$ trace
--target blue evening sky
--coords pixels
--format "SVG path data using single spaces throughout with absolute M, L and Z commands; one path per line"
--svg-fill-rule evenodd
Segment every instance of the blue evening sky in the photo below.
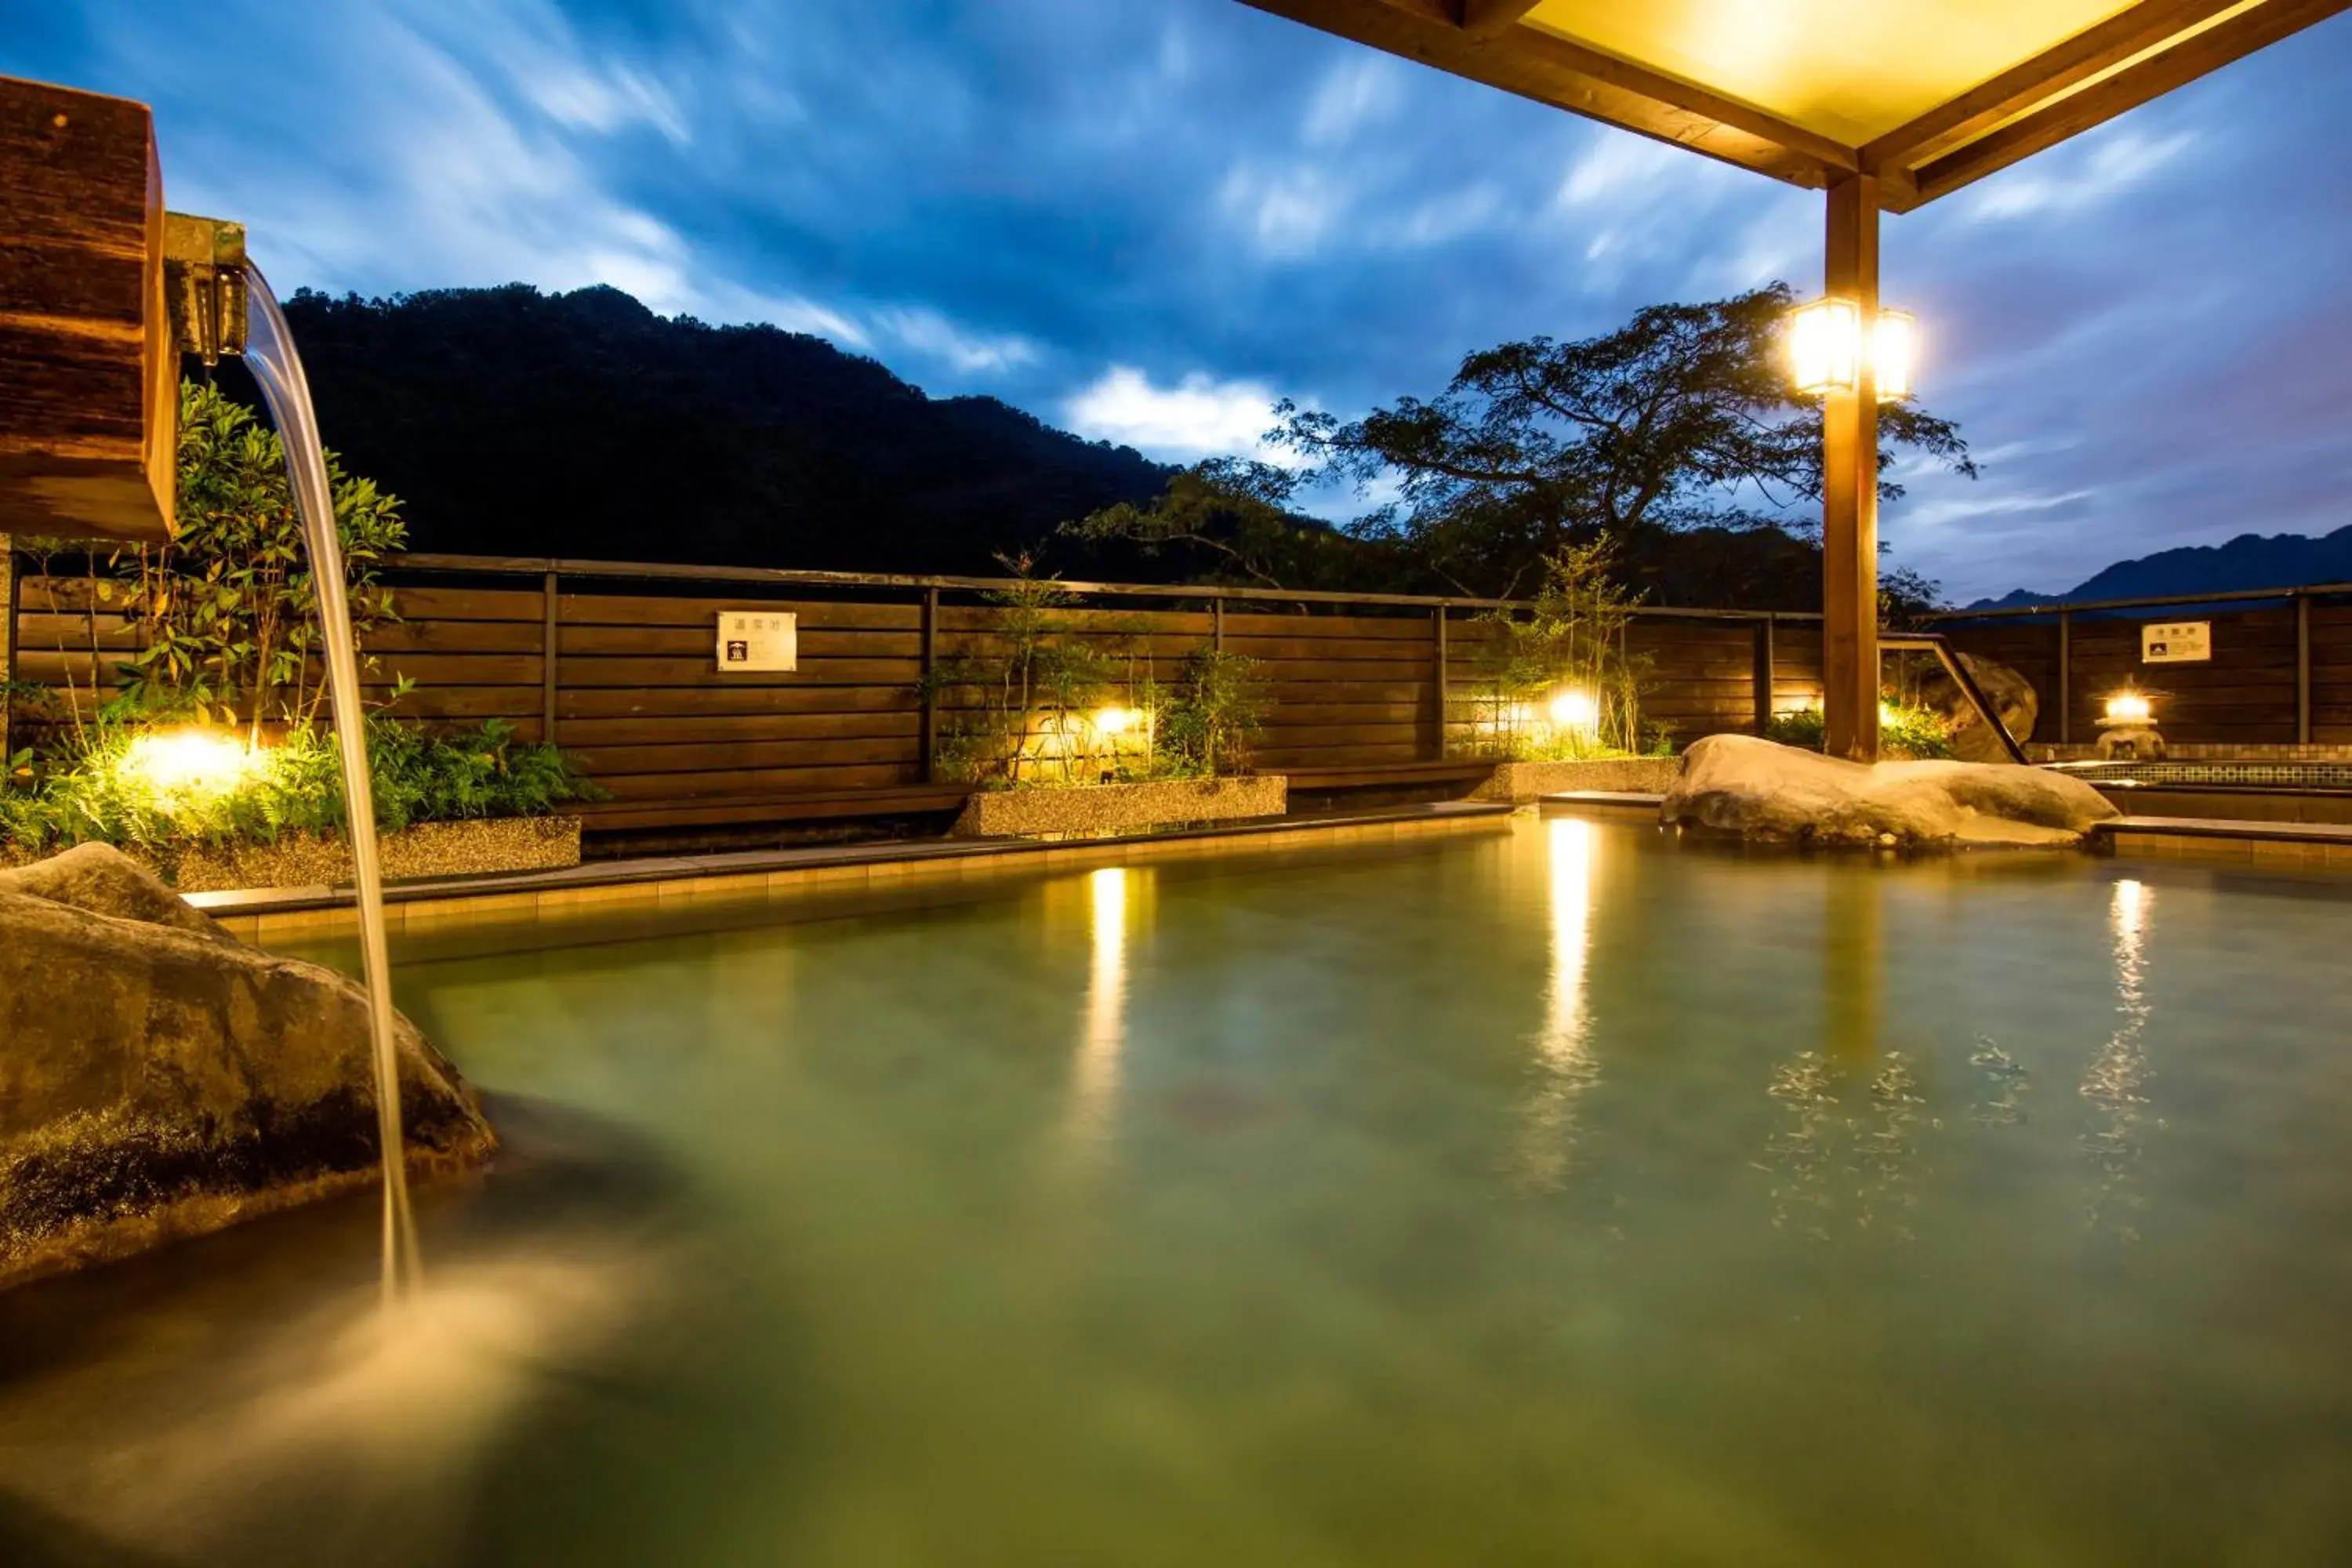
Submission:
M 0 70 L 132 96 L 155 104 L 172 205 L 245 220 L 275 282 L 370 293 L 522 279 L 555 289 L 610 281 L 663 311 L 794 326 L 875 356 L 932 393 L 991 392 L 1058 424 L 1179 460 L 1251 447 L 1277 395 L 1349 414 L 1402 392 L 1434 393 L 1464 353 L 1518 335 L 1595 333 L 1645 302 L 1714 297 L 1776 278 L 1818 288 L 1819 197 L 1352 47 L 1225 0 L 0 0 Z M 1927 475 L 1885 518 L 1894 553 L 1959 595 L 2066 587 L 2112 559 L 2243 532 L 2325 531 L 2352 521 L 2352 21 L 2336 19 L 1885 229 L 1886 295 L 1923 321 L 1925 400 L 1962 423 L 1985 468 L 1977 484 Z

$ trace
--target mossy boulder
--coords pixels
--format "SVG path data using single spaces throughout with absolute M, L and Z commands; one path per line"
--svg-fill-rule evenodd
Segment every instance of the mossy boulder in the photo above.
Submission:
M 380 1179 L 367 996 L 360 986 L 329 969 L 246 947 L 117 851 L 91 845 L 0 876 L 0 1286 L 117 1258 Z M 408 1165 L 420 1173 L 462 1169 L 485 1160 L 496 1144 L 474 1091 L 404 1018 L 397 1038 Z

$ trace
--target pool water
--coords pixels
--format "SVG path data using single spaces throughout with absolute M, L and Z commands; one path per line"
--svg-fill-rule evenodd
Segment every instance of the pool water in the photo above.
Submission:
M 510 1152 L 486 1179 L 422 1194 L 430 1290 L 406 1321 L 371 1328 L 373 1206 L 364 1199 L 268 1221 L 130 1266 L 0 1296 L 0 1549 L 8 1562 L 892 1564 L 2308 1564 L 2352 1559 L 2352 889 L 2315 877 L 2053 856 L 1879 862 L 1700 850 L 1643 827 L 1521 817 L 1507 829 L 1353 852 L 1191 860 L 964 886 L 890 903 L 787 904 L 648 928 L 476 929 L 403 954 L 402 1003 L 494 1100 Z

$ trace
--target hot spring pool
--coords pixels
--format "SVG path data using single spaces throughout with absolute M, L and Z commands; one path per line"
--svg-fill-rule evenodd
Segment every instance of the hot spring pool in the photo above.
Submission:
M 2308 1564 L 2352 1560 L 2352 888 L 2319 878 L 2061 857 L 1870 865 L 1683 848 L 1643 827 L 1522 818 L 1507 830 L 1322 856 L 1192 860 L 604 930 L 468 928 L 405 954 L 403 1003 L 496 1101 L 510 1152 L 485 1182 L 425 1194 L 427 1299 L 389 1328 L 372 1318 L 375 1209 L 364 1199 L 261 1223 L 131 1265 L 0 1296 L 0 1558 L 9 1563 L 964 1564 Z

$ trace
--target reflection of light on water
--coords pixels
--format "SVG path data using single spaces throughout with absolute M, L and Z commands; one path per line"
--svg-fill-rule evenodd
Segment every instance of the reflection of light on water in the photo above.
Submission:
M 1074 1076 L 1071 1117 L 1073 1129 L 1085 1137 L 1103 1134 L 1118 1086 L 1119 1061 L 1124 1043 L 1128 960 L 1129 873 L 1124 868 L 1113 867 L 1093 870 L 1087 877 L 1091 965 L 1084 1026 Z
M 2137 1183 L 2147 1100 L 2143 1090 L 2150 1075 L 2143 1037 L 2151 1010 L 2145 993 L 2145 945 L 2153 892 L 2138 880 L 2122 878 L 2112 886 L 2109 920 L 2116 975 L 2117 1025 L 2090 1066 L 2079 1091 L 2091 1108 L 2080 1142 L 2084 1154 L 2099 1173 L 2088 1213 L 2091 1229 L 2126 1240 L 2138 1240 L 2137 1214 L 2144 1202 Z
M 1772 1174 L 1772 1222 L 1775 1228 L 1819 1241 L 1849 1218 L 1855 1229 L 1905 1242 L 1915 1239 L 1911 1222 L 1919 1202 L 1914 1178 L 1926 1102 L 1921 1082 L 1900 1049 L 1882 1049 L 1886 975 L 1884 896 L 1878 872 L 1869 868 L 1832 868 L 1826 883 L 1822 941 L 1822 995 L 1821 1048 L 1802 1050 L 1775 1069 L 1766 1092 L 1785 1109 L 1785 1121 L 1767 1138 L 1761 1168 Z M 1867 1069 L 1868 1106 L 1858 1105 L 1854 1089 Z
M 468 1521 L 464 1481 L 555 1375 L 618 1334 L 636 1292 L 619 1258 L 545 1257 L 437 1268 L 429 1282 L 381 1309 L 350 1292 L 337 1292 L 308 1319 L 270 1330 L 260 1352 L 189 1360 L 184 1344 L 157 1343 L 152 1372 L 92 1367 L 93 1388 L 67 1372 L 43 1397 L 7 1412 L 10 1484 L 100 1539 L 173 1561 L 237 1562 L 257 1536 L 295 1531 L 306 1536 L 304 1561 L 347 1563 L 426 1561 L 459 1545 Z
M 1528 1105 L 1529 1129 L 1523 1163 L 1528 1178 L 1539 1186 L 1556 1185 L 1566 1170 L 1573 1131 L 1575 1103 L 1599 1075 L 1591 1045 L 1588 984 L 1594 877 L 1599 839 L 1592 821 L 1562 816 L 1545 822 L 1549 962 L 1543 1025 L 1536 1042 L 1540 1079 Z

